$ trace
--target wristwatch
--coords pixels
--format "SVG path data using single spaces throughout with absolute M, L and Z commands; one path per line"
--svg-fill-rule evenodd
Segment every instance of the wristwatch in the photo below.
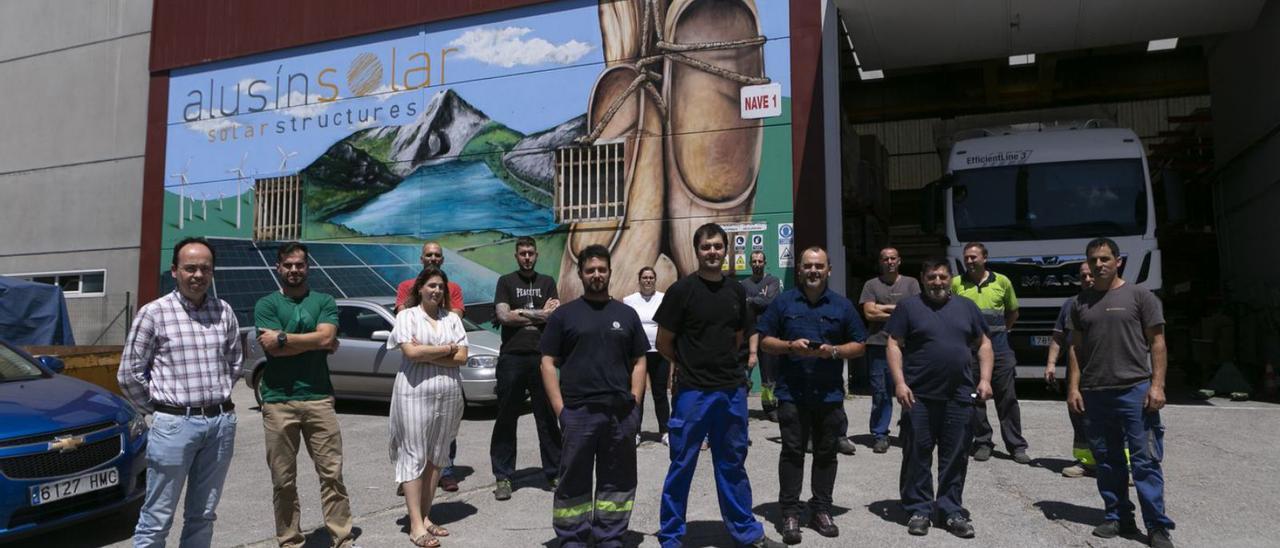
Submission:
M 837 346 L 832 348 L 831 357 L 833 359 L 839 359 L 838 350 Z
M 277 336 L 277 347 L 282 348 L 286 345 L 287 341 L 287 334 L 283 332 L 279 332 Z

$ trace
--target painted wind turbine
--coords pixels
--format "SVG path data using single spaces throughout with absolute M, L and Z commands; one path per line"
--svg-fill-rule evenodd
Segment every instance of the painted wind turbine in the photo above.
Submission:
M 238 230 L 241 226 L 241 207 L 242 197 L 240 183 L 245 177 L 243 169 L 249 152 L 245 152 L 242 157 L 240 164 L 234 168 L 227 171 L 236 175 L 236 192 L 235 196 L 236 204 L 236 223 L 235 225 Z
M 287 152 L 281 147 L 277 145 L 277 149 L 280 154 L 282 159 L 278 170 L 282 173 L 285 171 L 288 159 L 298 154 L 298 152 Z
M 170 174 L 170 177 L 175 177 L 180 179 L 179 196 L 178 229 L 184 229 L 184 218 L 183 211 L 185 199 L 185 187 L 188 183 L 187 173 L 191 159 L 189 157 L 182 170 L 177 173 Z

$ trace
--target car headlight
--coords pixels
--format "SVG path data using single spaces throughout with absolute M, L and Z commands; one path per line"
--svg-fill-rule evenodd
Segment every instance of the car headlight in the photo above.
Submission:
M 497 361 L 497 356 L 489 355 L 469 356 L 464 366 L 471 368 L 492 368 L 496 367 Z
M 142 414 L 134 411 L 131 418 L 128 423 L 129 440 L 136 439 L 146 433 L 148 428 L 145 416 Z

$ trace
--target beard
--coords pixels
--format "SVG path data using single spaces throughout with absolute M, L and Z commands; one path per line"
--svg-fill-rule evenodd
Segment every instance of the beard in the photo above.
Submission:
M 597 294 L 603 294 L 608 292 L 609 281 L 607 280 L 593 280 L 589 281 L 585 284 L 585 289 L 589 292 Z
M 925 297 L 934 302 L 943 302 L 948 299 L 951 295 L 950 289 L 944 288 L 927 288 L 924 292 Z

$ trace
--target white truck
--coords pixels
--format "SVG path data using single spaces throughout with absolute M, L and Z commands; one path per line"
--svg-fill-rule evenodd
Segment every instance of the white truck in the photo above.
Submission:
M 1052 327 L 1063 302 L 1080 291 L 1079 269 L 1088 240 L 1102 236 L 1116 240 L 1124 261 L 1121 274 L 1128 281 L 1155 291 L 1161 289 L 1161 257 L 1155 234 L 1156 220 L 1152 189 L 1142 142 L 1132 130 L 1098 126 L 1096 121 L 1055 125 L 1027 124 L 996 129 L 974 130 L 958 135 L 948 153 L 946 176 L 927 193 L 927 203 L 942 203 L 948 256 L 956 273 L 965 272 L 961 253 L 966 242 L 983 242 L 989 251 L 988 269 L 1009 276 L 1020 303 L 1020 315 L 1008 339 L 1017 356 L 1018 378 L 1039 378 L 1042 374 Z

